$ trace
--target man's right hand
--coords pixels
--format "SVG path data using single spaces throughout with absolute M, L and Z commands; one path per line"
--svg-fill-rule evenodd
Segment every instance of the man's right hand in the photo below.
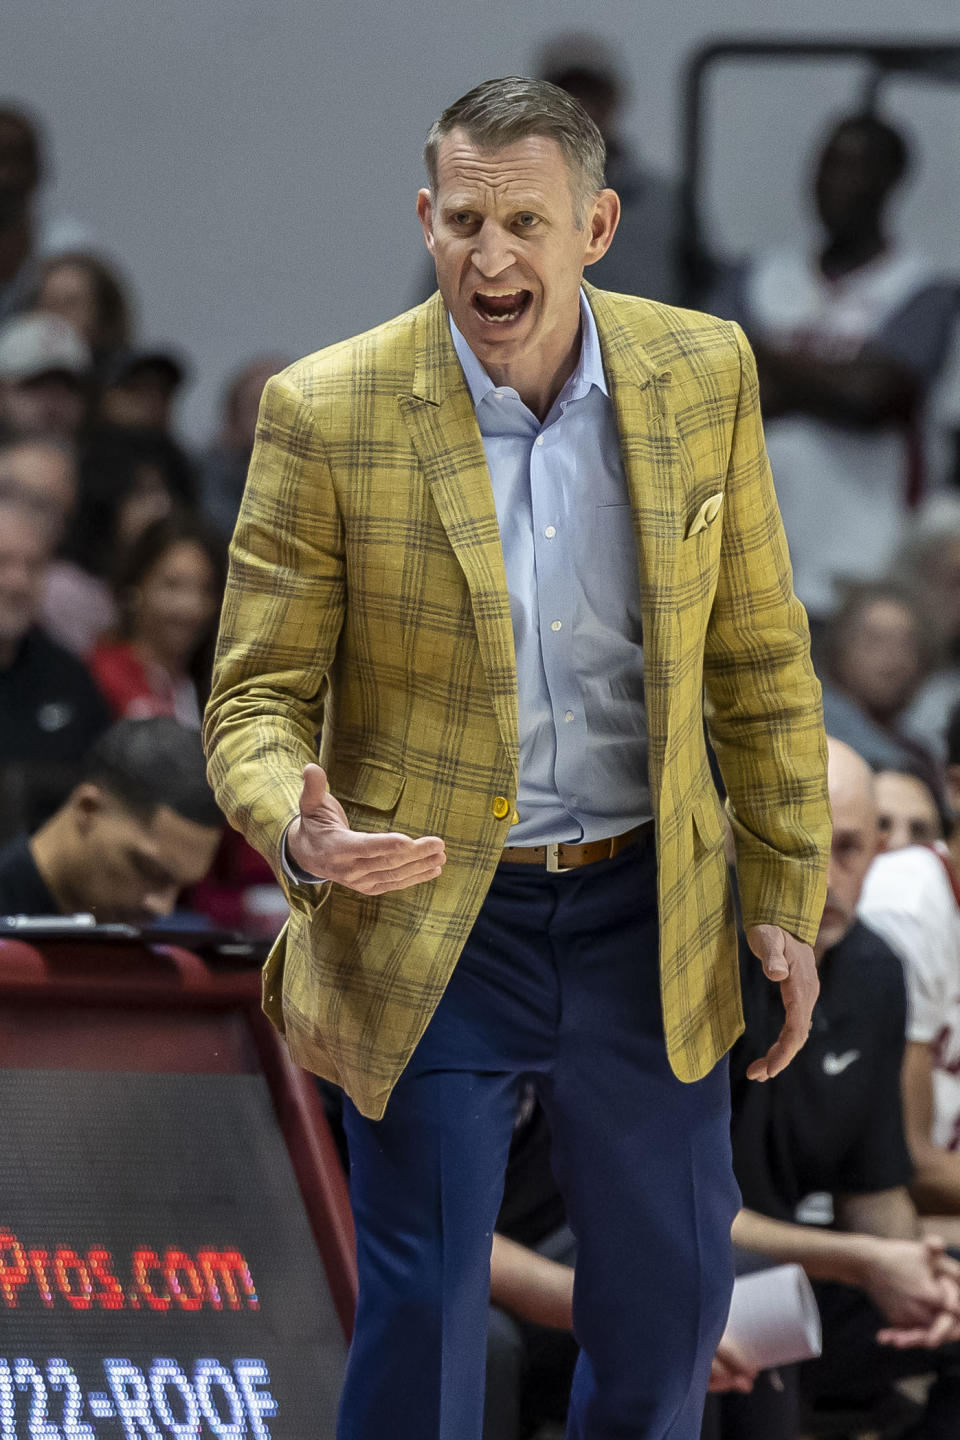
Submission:
M 304 770 L 298 815 L 287 829 L 286 840 L 289 857 L 311 874 L 370 896 L 406 888 L 439 877 L 446 858 L 443 839 L 435 836 L 414 839 L 401 833 L 371 834 L 351 830 L 342 806 L 329 792 L 325 771 L 318 765 L 309 763 Z
M 864 1240 L 864 1263 L 861 1283 L 869 1296 L 886 1317 L 889 1324 L 878 1336 L 881 1342 L 898 1347 L 923 1345 L 933 1348 L 947 1339 L 956 1339 L 960 1331 L 960 1268 L 937 1239 L 899 1240 L 871 1236 Z

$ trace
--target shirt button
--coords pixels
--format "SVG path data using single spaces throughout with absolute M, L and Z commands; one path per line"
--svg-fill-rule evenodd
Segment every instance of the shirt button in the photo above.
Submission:
M 497 796 L 493 799 L 492 806 L 492 812 L 495 818 L 500 819 L 506 818 L 510 813 L 512 808 L 508 799 L 503 796 Z
M 551 624 L 551 630 L 555 632 L 560 631 L 562 627 L 562 622 L 559 620 L 554 620 Z
M 569 710 L 564 713 L 564 721 L 568 723 L 573 721 L 575 717 L 573 711 Z
M 538 446 L 542 446 L 544 442 L 544 438 L 542 435 L 538 435 L 535 442 Z
M 556 534 L 556 527 L 552 525 L 548 525 L 543 532 L 545 536 L 550 539 L 554 538 Z

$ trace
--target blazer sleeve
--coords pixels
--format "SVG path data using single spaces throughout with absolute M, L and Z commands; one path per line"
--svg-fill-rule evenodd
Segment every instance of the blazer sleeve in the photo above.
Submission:
M 281 865 L 283 834 L 298 809 L 304 764 L 316 760 L 327 674 L 332 664 L 345 613 L 345 566 L 343 529 L 330 470 L 309 404 L 286 373 L 272 378 L 264 391 L 248 478 L 232 542 L 210 697 L 203 726 L 210 782 L 227 819 L 270 861 L 288 894 L 293 888 Z
M 793 592 L 789 557 L 763 437 L 755 361 L 741 329 L 733 325 L 740 356 L 740 385 L 725 485 L 724 526 L 718 587 L 706 638 L 705 671 L 708 727 L 728 793 L 728 812 L 736 844 L 738 880 L 745 924 L 774 923 L 811 944 L 816 935 L 824 902 L 831 827 L 826 778 L 826 749 L 819 684 L 811 665 L 806 614 Z

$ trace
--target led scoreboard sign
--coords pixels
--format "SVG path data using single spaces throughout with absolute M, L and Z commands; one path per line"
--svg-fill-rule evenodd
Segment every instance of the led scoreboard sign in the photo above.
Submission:
M 0 1440 L 325 1440 L 332 1436 L 347 1346 L 265 1073 L 171 1073 L 131 1069 L 55 1068 L 0 1068 Z M 0 1066 L 11 1063 L 2 1047 L 18 1018 L 0 999 Z

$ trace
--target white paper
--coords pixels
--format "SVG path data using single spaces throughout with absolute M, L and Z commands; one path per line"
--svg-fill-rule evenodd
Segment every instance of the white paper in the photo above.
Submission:
M 820 1318 L 813 1290 L 803 1270 L 797 1265 L 789 1264 L 755 1272 L 736 1278 L 725 1336 L 737 1349 L 747 1363 L 761 1370 L 818 1357 L 823 1346 Z

